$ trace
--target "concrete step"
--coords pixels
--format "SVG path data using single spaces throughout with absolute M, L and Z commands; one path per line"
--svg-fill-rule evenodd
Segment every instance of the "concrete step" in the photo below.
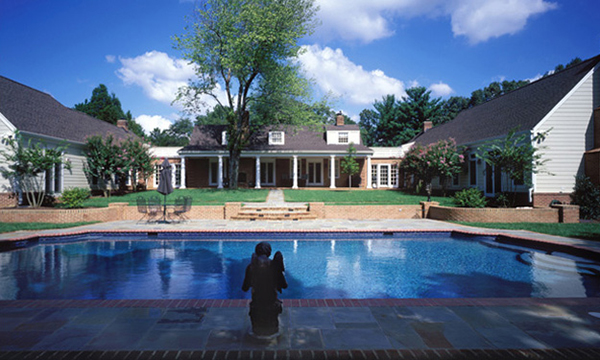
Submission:
M 306 220 L 316 220 L 316 216 L 308 214 L 272 214 L 262 215 L 240 214 L 231 218 L 231 220 L 261 221 L 276 220 L 287 220 L 291 221 Z
M 316 219 L 316 216 L 309 212 L 306 206 L 300 207 L 271 206 L 269 207 L 243 207 L 237 215 L 232 217 L 232 220 L 251 220 L 249 221 L 258 220 L 301 220 Z

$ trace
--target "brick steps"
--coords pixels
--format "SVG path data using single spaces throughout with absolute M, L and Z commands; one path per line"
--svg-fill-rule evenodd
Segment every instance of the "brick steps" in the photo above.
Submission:
M 267 206 L 263 207 L 243 207 L 239 213 L 231 218 L 233 220 L 247 220 L 251 221 L 260 220 L 290 220 L 294 221 L 301 220 L 315 220 L 317 217 L 313 214 L 311 214 L 306 206 L 297 207 L 271 206 Z

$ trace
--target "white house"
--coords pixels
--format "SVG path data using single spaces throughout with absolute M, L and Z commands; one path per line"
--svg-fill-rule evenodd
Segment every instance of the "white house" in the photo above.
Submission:
M 542 144 L 540 152 L 546 162 L 542 173 L 532 174 L 532 188 L 517 184 L 517 188 L 523 197 L 535 206 L 546 206 L 553 200 L 570 202 L 569 194 L 573 191 L 576 175 L 598 174 L 599 160 L 589 161 L 586 169 L 585 153 L 588 152 L 590 159 L 598 152 L 592 151 L 600 147 L 600 142 L 594 144 L 594 112 L 600 105 L 600 56 L 596 56 L 552 75 L 542 78 L 516 90 L 480 105 L 461 112 L 454 120 L 426 131 L 414 139 L 414 144 L 428 145 L 442 139 L 454 138 L 458 144 L 467 147 L 467 165 L 464 172 L 454 181 L 450 188 L 459 189 L 467 187 L 475 187 L 481 189 L 488 196 L 507 190 L 507 178 L 476 158 L 475 154 L 478 147 L 491 140 L 503 138 L 513 129 L 520 133 L 530 134 L 532 140 L 536 134 L 549 132 Z
M 84 172 L 85 157 L 83 151 L 87 136 L 99 135 L 104 136 L 111 134 L 118 141 L 135 135 L 127 130 L 125 126 L 119 127 L 64 106 L 48 94 L 34 89 L 4 77 L 0 76 L 0 138 L 13 135 L 16 129 L 20 132 L 26 142 L 29 138 L 33 142 L 40 141 L 49 147 L 54 147 L 64 140 L 69 145 L 62 158 L 71 162 L 72 168 L 69 172 L 62 166 L 58 166 L 45 175 L 45 184 L 47 192 L 58 194 L 69 187 L 91 187 Z M 0 206 L 9 206 L 15 204 L 15 200 L 11 198 L 12 188 L 8 180 L 0 177 Z M 0 147 L 6 146 L 0 143 Z

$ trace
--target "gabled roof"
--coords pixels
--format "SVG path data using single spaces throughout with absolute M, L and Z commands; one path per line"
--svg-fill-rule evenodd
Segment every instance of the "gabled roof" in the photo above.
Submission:
M 121 128 L 83 113 L 64 106 L 48 94 L 34 89 L 4 77 L 0 75 L 0 112 L 20 131 L 63 139 L 75 142 L 85 143 L 86 137 L 96 135 L 106 136 L 111 133 L 116 140 L 122 140 L 136 135 Z
M 459 113 L 455 119 L 447 123 L 435 127 L 423 133 L 414 139 L 416 144 L 427 145 L 442 139 L 454 138 L 458 145 L 470 144 L 479 141 L 503 136 L 513 129 L 520 131 L 531 130 L 572 90 L 600 61 L 600 55 L 556 73 L 543 78 L 497 98 Z
M 253 134 L 248 145 L 243 151 L 275 151 L 294 152 L 311 151 L 334 152 L 347 152 L 349 145 L 328 145 L 326 139 L 326 131 L 324 127 L 315 128 L 304 126 L 284 126 L 275 128 L 265 127 Z M 208 151 L 226 151 L 227 147 L 221 144 L 222 132 L 227 130 L 227 125 L 204 125 L 195 127 L 192 134 L 189 145 L 183 148 L 181 152 Z M 285 139 L 283 145 L 268 145 L 268 135 L 269 131 L 285 131 Z M 371 154 L 372 150 L 361 144 L 353 144 L 358 153 L 367 154 Z M 343 126 L 339 130 L 358 130 L 358 128 Z M 333 130 L 331 127 L 326 129 Z

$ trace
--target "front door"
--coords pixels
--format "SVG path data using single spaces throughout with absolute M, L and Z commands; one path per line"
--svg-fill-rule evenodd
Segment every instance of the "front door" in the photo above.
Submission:
M 322 186 L 323 184 L 322 162 L 319 160 L 308 160 L 308 174 L 307 185 L 312 186 Z

